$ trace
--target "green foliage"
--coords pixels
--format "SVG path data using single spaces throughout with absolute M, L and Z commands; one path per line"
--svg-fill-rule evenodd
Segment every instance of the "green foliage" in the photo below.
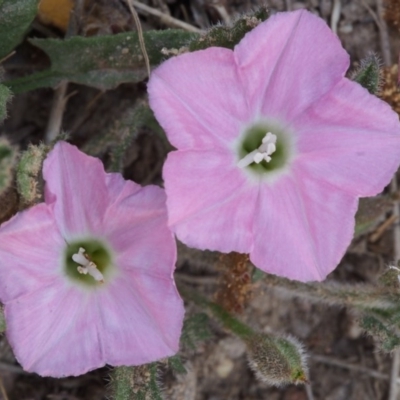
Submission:
M 249 364 L 259 379 L 273 386 L 280 386 L 288 384 L 298 384 L 307 382 L 307 369 L 306 362 L 302 346 L 298 341 L 292 338 L 288 338 L 276 337 L 264 334 L 255 334 L 247 341 Z
M 168 360 L 168 364 L 171 369 L 175 372 L 179 374 L 184 374 L 187 372 L 185 367 L 180 356 L 178 355 L 174 355 L 176 356 L 169 357 Z
M 7 110 L 6 106 L 11 94 L 10 90 L 5 86 L 0 84 L 0 123 L 6 118 L 7 114 Z
M 5 332 L 6 328 L 6 323 L 4 314 L 4 310 L 3 307 L 0 307 L 0 333 L 1 333 Z
M 308 374 L 303 349 L 299 342 L 295 339 L 275 336 L 267 334 L 260 334 L 233 316 L 219 305 L 208 300 L 199 294 L 179 284 L 179 291 L 186 300 L 192 301 L 199 306 L 204 308 L 228 330 L 236 335 L 246 343 L 248 350 L 249 364 L 259 378 L 272 385 L 279 386 L 286 384 L 297 384 L 306 382 Z
M 181 344 L 181 347 L 185 347 L 195 349 L 197 344 L 202 341 L 209 339 L 211 335 L 211 333 L 208 327 L 209 325 L 209 318 L 206 313 L 200 312 L 187 317 L 184 321 L 182 332 L 180 340 Z
M 371 314 L 367 314 L 362 317 L 361 322 L 361 327 L 375 338 L 380 345 L 383 350 L 388 351 L 392 351 L 400 346 L 400 338 L 399 331 L 396 327 L 389 324 L 383 319 Z
M 22 40 L 25 33 L 36 15 L 38 8 L 39 0 L 2 0 L 0 3 L 0 59 L 1 59 L 8 55 Z
M 380 60 L 376 54 L 370 53 L 366 58 L 362 60 L 359 67 L 353 74 L 352 79 L 360 84 L 365 88 L 372 94 L 378 94 L 381 87 L 382 81 L 382 73 L 380 67 Z
M 28 207 L 41 201 L 42 195 L 42 186 L 43 186 L 41 174 L 42 164 L 45 157 L 50 149 L 47 145 L 42 144 L 37 146 L 30 145 L 26 151 L 22 153 L 20 160 L 17 167 L 17 187 L 21 198 L 22 206 L 24 207 Z
M 104 90 L 115 88 L 121 83 L 130 82 L 139 82 L 146 78 L 147 74 L 137 32 L 127 32 L 114 35 L 109 35 L 89 37 L 82 37 L 76 36 L 65 40 L 53 39 L 34 39 L 30 42 L 47 53 L 51 61 L 51 69 L 25 77 L 6 82 L 7 86 L 15 93 L 23 92 L 43 87 L 54 87 L 63 80 L 94 87 Z M 166 30 L 164 31 L 150 31 L 144 32 L 144 39 L 151 66 L 157 65 L 167 57 L 162 53 L 163 48 L 172 46 L 179 48 L 186 45 L 198 35 L 180 30 Z
M 215 46 L 233 49 L 235 45 L 239 43 L 246 33 L 247 33 L 269 17 L 269 11 L 264 7 L 262 7 L 253 13 L 242 16 L 234 23 L 232 27 L 228 27 L 220 25 L 213 27 L 204 35 L 198 39 L 192 41 L 189 46 L 189 50 L 192 51 L 200 50 Z
M 119 133 L 112 135 L 114 141 L 118 140 L 116 144 L 112 147 L 111 160 L 108 171 L 113 172 L 122 172 L 124 163 L 124 157 L 130 145 L 137 137 L 143 127 L 147 127 L 152 128 L 157 131 L 157 130 L 161 129 L 158 124 L 151 109 L 146 102 L 140 102 L 127 112 L 123 119 L 116 121 L 113 131 Z
M 111 377 L 110 388 L 111 395 L 113 400 L 162 400 L 163 398 L 158 381 L 158 368 L 156 363 L 153 363 L 135 367 L 118 367 L 114 369 Z
M 366 233 L 378 223 L 393 206 L 393 202 L 387 197 L 382 196 L 378 197 L 362 198 L 359 201 L 359 206 L 355 218 L 355 237 L 359 236 Z
M 277 277 L 273 275 L 265 274 L 264 282 L 267 286 L 274 287 L 279 291 L 284 292 L 286 296 L 301 297 L 313 302 L 318 303 L 324 302 L 330 305 L 344 306 L 349 308 L 358 313 L 362 328 L 368 333 L 372 335 L 383 350 L 390 351 L 400 346 L 400 294 L 399 290 L 400 286 L 398 278 L 400 271 L 393 267 L 383 273 L 379 279 L 377 285 L 349 285 L 329 282 L 325 283 L 304 283 L 293 281 L 283 278 Z
M 13 172 L 16 162 L 17 152 L 15 148 L 9 143 L 7 139 L 3 138 L 0 138 L 0 195 L 4 193 L 5 190 L 9 188 L 12 182 L 13 178 Z

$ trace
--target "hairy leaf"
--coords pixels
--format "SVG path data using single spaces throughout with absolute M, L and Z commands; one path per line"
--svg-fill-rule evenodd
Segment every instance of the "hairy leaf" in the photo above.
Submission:
M 26 31 L 37 14 L 39 0 L 2 0 L 0 3 L 0 59 L 6 56 L 21 42 Z
M 15 93 L 23 92 L 43 87 L 53 87 L 63 80 L 94 87 L 104 90 L 115 88 L 121 83 L 132 82 L 138 82 L 146 78 L 147 74 L 144 59 L 141 51 L 137 33 L 133 32 L 120 33 L 122 34 L 91 37 L 82 37 L 76 36 L 65 40 L 53 39 L 34 39 L 30 42 L 47 53 L 51 60 L 51 69 L 4 83 Z M 161 50 L 166 47 L 182 48 L 198 35 L 194 33 L 190 33 L 179 30 L 167 30 L 165 31 L 152 31 L 144 32 L 144 39 L 150 62 L 154 66 L 162 62 L 167 57 Z

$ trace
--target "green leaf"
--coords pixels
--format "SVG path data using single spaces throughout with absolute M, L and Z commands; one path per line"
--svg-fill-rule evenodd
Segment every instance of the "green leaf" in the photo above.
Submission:
M 0 309 L 0 333 L 3 333 L 6 329 L 6 323 L 4 313 L 4 311 L 2 307 Z
M 0 195 L 4 193 L 10 186 L 12 182 L 13 176 L 13 171 L 15 167 L 17 155 L 16 149 L 10 144 L 8 140 L 4 138 L 0 138 Z
M 0 123 L 5 119 L 7 115 L 7 111 L 6 106 L 11 94 L 10 90 L 5 86 L 0 84 Z
M 8 55 L 22 40 L 26 31 L 37 14 L 38 8 L 39 0 L 2 0 L 0 3 L 0 59 Z
M 186 347 L 188 348 L 195 349 L 197 344 L 198 343 L 207 339 L 210 338 L 211 334 L 209 327 L 209 319 L 206 313 L 201 312 L 190 316 L 185 319 L 180 340 L 182 347 Z
M 6 82 L 5 83 L 15 94 L 43 87 L 53 87 L 63 80 L 94 87 L 104 90 L 115 88 L 121 83 L 132 82 L 138 82 L 146 78 L 147 74 L 143 57 L 140 47 L 137 32 L 128 32 L 115 35 L 109 35 L 93 37 L 82 37 L 76 36 L 65 40 L 53 39 L 34 39 L 30 42 L 47 53 L 51 60 L 51 69 L 25 77 Z M 199 35 L 179 30 L 166 30 L 164 31 L 150 31 L 144 32 L 144 39 L 151 66 L 159 65 L 166 57 L 162 51 L 164 47 L 182 48 Z
M 355 72 L 352 77 L 353 80 L 357 82 L 366 89 L 372 94 L 377 94 L 381 88 L 382 80 L 382 73 L 380 68 L 381 62 L 376 54 L 370 53 L 366 58 L 362 60 L 359 67 Z
M 41 201 L 42 197 L 43 185 L 41 173 L 43 161 L 50 149 L 50 147 L 43 144 L 37 145 L 39 146 L 30 145 L 27 150 L 22 153 L 17 168 L 16 180 L 19 196 L 20 194 L 20 200 L 24 207 L 29 207 Z
M 152 363 L 134 367 L 118 367 L 114 369 L 111 378 L 110 386 L 109 390 L 113 400 L 162 400 L 161 388 L 158 382 L 158 370 L 157 363 Z
M 178 373 L 179 374 L 183 374 L 187 373 L 186 369 L 180 356 L 178 355 L 174 355 L 176 356 L 169 357 L 168 360 L 168 364 L 174 372 Z
M 393 206 L 393 202 L 389 198 L 382 196 L 378 197 L 364 198 L 359 199 L 359 205 L 358 210 L 355 217 L 355 237 L 357 237 L 368 232 L 378 224 L 385 215 Z
M 391 326 L 383 319 L 371 314 L 366 314 L 361 321 L 361 327 L 364 329 L 375 338 L 382 348 L 385 351 L 389 352 L 395 349 L 400 347 L 400 338 L 398 330 L 396 327 Z
M 114 140 L 119 140 L 112 148 L 110 157 L 111 161 L 107 172 L 122 172 L 124 165 L 124 157 L 130 145 L 137 137 L 141 129 L 145 126 L 152 128 L 158 125 L 153 113 L 149 106 L 146 102 L 139 102 L 131 109 L 128 112 L 121 121 L 118 121 L 120 125 L 113 130 L 122 132 L 122 136 L 118 138 L 114 135 Z
M 241 40 L 246 34 L 268 18 L 269 16 L 269 12 L 266 7 L 262 7 L 257 10 L 249 14 L 244 15 L 240 17 L 234 22 L 232 26 L 228 26 L 218 25 L 213 27 L 198 39 L 191 42 L 189 48 L 190 51 L 195 51 L 205 49 L 213 46 L 233 49 Z

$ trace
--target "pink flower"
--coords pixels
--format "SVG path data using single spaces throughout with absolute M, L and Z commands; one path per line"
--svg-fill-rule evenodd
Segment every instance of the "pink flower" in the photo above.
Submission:
M 150 104 L 176 150 L 168 155 L 164 170 L 169 224 L 180 240 L 192 247 L 230 252 L 249 253 L 251 261 L 259 268 L 275 274 L 303 281 L 322 280 L 339 262 L 353 236 L 355 214 L 359 197 L 375 195 L 390 181 L 400 161 L 400 126 L 397 115 L 384 103 L 344 76 L 349 66 L 349 57 L 336 37 L 321 19 L 306 11 L 297 11 L 273 16 L 246 35 L 233 51 L 223 48 L 210 48 L 172 58 L 155 70 L 149 83 Z
M 154 186 L 142 187 L 130 181 L 126 181 L 118 174 L 106 174 L 100 161 L 81 153 L 75 146 L 59 142 L 44 162 L 45 202 L 20 213 L 0 227 L 0 299 L 4 303 L 8 337 L 17 358 L 25 370 L 48 376 L 78 375 L 105 365 L 138 365 L 176 354 L 178 347 L 184 310 L 172 277 L 176 257 L 176 248 L 173 236 L 167 227 L 167 220 L 164 190 Z

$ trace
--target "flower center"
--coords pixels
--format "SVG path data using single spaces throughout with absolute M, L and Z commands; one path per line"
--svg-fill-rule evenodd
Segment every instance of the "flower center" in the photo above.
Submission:
M 238 158 L 237 165 L 240 168 L 258 176 L 262 176 L 268 179 L 273 176 L 277 172 L 285 169 L 288 165 L 293 153 L 293 136 L 288 128 L 284 128 L 282 124 L 273 120 L 265 119 L 260 119 L 249 125 L 243 130 L 241 135 L 238 139 L 236 146 Z
M 258 164 L 262 161 L 270 162 L 272 158 L 270 157 L 276 150 L 276 144 L 277 136 L 268 131 L 262 140 L 262 144 L 258 148 L 249 153 L 245 156 L 238 162 L 238 166 L 242 168 L 246 167 L 254 162 L 254 163 Z
M 69 242 L 64 253 L 64 270 L 67 276 L 74 282 L 88 286 L 97 286 L 106 282 L 107 282 L 115 269 L 112 257 L 112 253 L 106 244 L 99 240 L 89 238 L 70 243 Z
M 99 270 L 94 262 L 90 260 L 84 248 L 80 247 L 79 252 L 72 255 L 72 260 L 81 265 L 77 267 L 77 271 L 81 274 L 88 274 L 94 278 L 97 282 L 104 283 L 104 279 L 103 275 Z

